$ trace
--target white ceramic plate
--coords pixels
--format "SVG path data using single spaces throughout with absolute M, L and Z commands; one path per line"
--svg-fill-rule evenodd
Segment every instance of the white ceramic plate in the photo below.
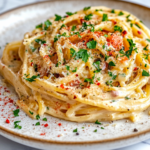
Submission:
M 30 119 L 22 110 L 19 114 L 19 117 L 13 117 L 13 112 L 11 112 L 17 108 L 14 105 L 14 103 L 18 98 L 13 88 L 9 85 L 4 83 L 2 79 L 0 81 L 0 130 L 0 134 L 14 141 L 30 146 L 43 149 L 56 149 L 54 150 L 63 149 L 61 150 L 69 149 L 67 150 L 74 149 L 83 150 L 96 149 L 112 149 L 130 145 L 141 141 L 150 138 L 150 128 L 149 126 L 150 122 L 150 118 L 147 112 L 149 111 L 144 112 L 142 118 L 138 122 L 134 123 L 130 122 L 126 122 L 126 120 L 116 121 L 111 123 L 105 122 L 101 125 L 97 126 L 96 124 L 92 123 L 80 123 L 70 122 L 58 119 L 53 117 L 47 116 L 48 120 L 47 122 L 40 120 L 41 126 L 33 126 L 38 121 Z M 105 0 L 101 1 L 97 1 L 93 0 L 89 1 L 83 0 L 77 1 L 51 1 L 34 4 L 19 8 L 5 13 L 0 16 L 0 45 L 1 43 L 0 55 L 2 55 L 2 52 L 5 45 L 10 42 L 22 39 L 24 33 L 30 31 L 36 27 L 34 26 L 44 21 L 55 14 L 65 15 L 65 12 L 68 11 L 74 12 L 81 9 L 86 6 L 106 6 L 112 8 L 116 8 L 125 10 L 135 15 L 142 20 L 150 28 L 150 16 L 149 18 L 150 9 L 145 7 L 129 3 L 117 1 L 109 1 Z M 14 121 L 21 121 L 20 124 L 23 128 L 21 130 L 17 129 L 14 129 Z M 76 128 L 78 128 L 79 135 L 78 136 L 72 131 Z M 138 128 L 138 132 L 133 132 L 134 128 Z M 10 120 L 9 124 L 6 123 L 6 119 Z M 49 127 L 43 127 L 47 123 Z M 97 128 L 97 133 L 93 132 Z M 101 129 L 102 126 L 105 129 Z

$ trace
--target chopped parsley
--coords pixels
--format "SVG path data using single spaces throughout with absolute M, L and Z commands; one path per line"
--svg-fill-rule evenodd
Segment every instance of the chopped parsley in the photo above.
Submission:
M 105 61 L 107 61 L 107 59 L 111 56 L 109 56 L 105 54 Z
M 135 24 L 139 29 L 140 27 L 138 24 Z
M 45 44 L 46 42 L 46 41 L 39 39 L 35 39 L 35 43 L 36 42 L 39 44 Z
M 77 128 L 72 131 L 74 132 L 78 132 L 78 129 Z
M 108 15 L 107 14 L 103 14 L 102 21 L 108 21 Z
M 92 19 L 93 14 L 88 14 L 90 15 L 86 15 L 84 18 L 84 20 L 88 20 L 87 21 L 91 19 Z
M 18 109 L 17 109 L 13 111 L 14 117 L 20 116 L 19 115 L 20 110 Z
M 148 48 L 148 43 L 143 49 L 143 50 L 148 51 L 147 46 Z
M 118 75 L 114 75 L 112 72 L 108 72 L 109 76 L 112 77 L 112 80 L 115 80 L 117 76 Z
M 39 113 L 37 116 L 36 114 L 36 119 L 39 120 L 40 118 Z
M 47 118 L 43 118 L 43 121 L 47 121 Z
M 66 12 L 67 15 L 70 16 L 74 14 L 75 13 L 70 12 Z
M 150 54 L 143 54 L 144 57 L 147 61 L 148 59 L 148 57 Z
M 79 32 L 73 32 L 75 33 L 71 33 L 71 35 L 78 35 L 79 38 L 81 38 L 81 36 Z
M 45 28 L 44 26 L 44 30 L 47 30 L 48 29 L 51 24 L 52 26 L 52 23 L 48 20 L 44 22 Z
M 43 24 L 42 22 L 41 24 L 37 25 L 36 24 L 36 28 L 42 28 Z
M 58 41 L 58 38 L 55 37 L 54 40 L 54 42 Z
M 131 98 L 128 96 L 126 96 L 125 99 L 128 100 Z
M 112 8 L 111 13 L 115 13 L 115 10 L 113 9 Z
M 143 70 L 142 75 L 143 76 L 150 76 L 150 75 L 147 71 Z
M 33 52 L 37 49 L 31 46 L 30 47 L 31 51 Z
M 106 80 L 106 85 L 111 86 L 112 86 L 112 80 L 108 80 L 107 82 Z
M 110 66 L 116 66 L 114 62 L 112 61 L 111 61 L 107 64 Z
M 101 9 L 96 9 L 95 11 L 97 12 L 98 11 L 104 11 Z
M 75 54 L 75 58 L 76 60 L 81 58 L 83 60 L 81 61 L 87 62 L 89 55 L 86 49 L 81 49 Z
M 76 72 L 77 71 L 77 67 L 73 70 L 72 71 L 72 72 Z
M 76 51 L 72 48 L 70 48 L 70 53 L 73 58 L 76 54 Z
M 34 125 L 36 126 L 40 125 L 40 122 L 38 122 Z
M 55 21 L 60 21 L 62 18 L 60 15 L 55 14 Z
M 71 29 L 71 31 L 73 31 L 77 28 L 76 27 L 74 24 Z
M 121 56 L 125 56 L 124 55 L 129 59 L 129 58 L 134 50 L 135 51 L 137 52 L 137 48 L 133 49 L 134 48 L 136 44 L 132 42 L 134 41 L 131 39 L 127 39 L 127 41 L 128 41 L 130 46 L 128 51 L 124 52 L 124 54 Z M 123 51 L 121 51 L 122 52 L 123 54 Z
M 95 124 L 97 124 L 101 125 L 101 123 L 97 120 L 96 119 Z
M 94 32 L 95 28 L 94 30 L 94 25 L 93 24 L 89 24 L 89 25 L 85 22 L 84 23 L 83 21 L 82 26 L 80 29 L 81 33 L 82 32 L 88 28 L 89 27 L 91 28 L 91 32 Z
M 33 111 L 32 113 L 29 109 L 29 113 L 32 115 L 33 115 Z
M 125 15 L 124 14 L 121 10 L 118 15 L 119 16 Z
M 114 27 L 114 31 L 117 31 L 122 32 L 122 28 L 119 26 L 115 25 Z
M 145 39 L 149 42 L 150 42 L 150 39 Z
M 86 44 L 89 49 L 95 49 L 96 47 L 97 41 L 91 40 L 93 41 L 90 41 Z
M 97 132 L 97 129 L 96 129 L 92 132 Z
M 66 36 L 66 32 L 62 33 L 64 34 L 57 34 L 54 38 L 54 42 L 58 41 L 58 37 L 59 38 L 62 36 L 66 37 L 64 36 Z
M 66 69 L 69 70 L 70 70 L 70 66 L 67 66 L 66 64 Z
M 88 7 L 84 7 L 83 11 L 84 10 L 85 11 L 91 8 L 89 5 Z
M 34 75 L 30 78 L 23 78 L 26 80 L 30 82 L 31 82 L 35 81 L 35 79 L 40 77 L 40 75 L 36 75 L 38 76 Z
M 101 129 L 104 129 L 104 127 L 101 127 Z
M 97 70 L 93 72 L 96 73 L 101 71 L 100 66 L 100 61 L 97 61 L 93 63 L 93 65 Z
M 62 24 L 60 28 L 60 30 L 67 25 L 63 24 Z
M 21 128 L 23 127 L 18 124 L 18 123 L 22 121 L 15 121 L 14 124 L 14 128 L 22 129 Z
M 95 77 L 95 75 L 91 78 L 93 79 L 87 78 L 86 79 L 85 77 L 84 82 L 89 82 L 91 84 L 95 83 L 93 81 Z

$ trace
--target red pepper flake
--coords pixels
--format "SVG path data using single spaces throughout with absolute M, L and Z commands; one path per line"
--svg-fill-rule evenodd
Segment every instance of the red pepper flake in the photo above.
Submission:
M 136 31 L 139 33 L 137 34 L 142 34 L 142 32 L 140 31 Z
M 44 126 L 44 127 L 48 127 L 48 126 L 47 122 Z
M 64 85 L 62 84 L 59 86 L 64 89 Z
M 136 68 L 135 66 L 134 71 L 138 70 L 137 66 Z
M 58 126 L 61 126 L 63 124 L 59 123 L 58 122 Z
M 83 23 L 84 21 L 84 19 L 80 19 L 80 22 Z
M 58 137 L 62 136 L 60 135 L 56 136 Z
M 116 24 L 118 23 L 114 20 L 110 20 L 114 23 L 112 24 Z
M 43 32 L 40 33 L 43 34 Z
M 110 46 L 110 43 L 107 43 L 108 46 Z
M 78 77 L 78 74 L 74 75 L 77 77 Z
M 45 46 L 47 46 L 47 44 L 42 44 Z
M 122 33 L 124 37 L 127 33 L 127 32 L 125 29 Z
M 99 86 L 101 84 L 98 82 L 95 84 Z
M 109 56 L 112 56 L 112 52 L 109 52 Z
M 32 63 L 31 61 L 30 66 L 33 66 L 33 62 Z
M 11 122 L 7 119 L 6 118 L 6 123 L 10 124 L 9 123 Z
M 86 87 L 89 88 L 90 88 L 90 84 L 89 86 Z
M 74 95 L 74 99 L 76 99 L 78 97 Z
M 40 135 L 42 136 L 46 134 L 47 133 L 41 133 Z

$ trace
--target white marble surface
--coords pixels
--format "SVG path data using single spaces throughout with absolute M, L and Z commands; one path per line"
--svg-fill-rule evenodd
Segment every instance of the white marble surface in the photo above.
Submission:
M 43 0 L 0 0 L 0 14 L 4 12 L 13 8 L 27 4 L 36 2 L 41 1 Z M 14 142 L 5 138 L 1 136 L 0 137 L 0 150 L 37 150 L 34 148 L 28 147 Z M 122 148 L 116 149 L 114 150 L 143 150 L 141 149 L 146 150 L 150 150 L 150 138 L 149 140 L 143 141 L 140 143 L 130 146 Z M 150 7 L 150 0 L 123 0 L 125 1 L 129 1 Z

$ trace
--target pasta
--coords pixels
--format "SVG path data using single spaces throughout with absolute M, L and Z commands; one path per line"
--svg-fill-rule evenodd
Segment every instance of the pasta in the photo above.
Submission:
M 150 106 L 150 31 L 138 18 L 127 12 L 118 10 L 114 10 L 104 7 L 85 7 L 84 9 L 74 13 L 70 12 L 65 13 L 68 14 L 63 17 L 56 14 L 55 16 L 36 26 L 36 28 L 31 32 L 25 33 L 23 41 L 11 42 L 5 48 L 0 63 L 0 72 L 7 81 L 14 86 L 19 98 L 16 103 L 22 109 L 31 117 L 35 119 L 39 116 L 46 114 L 67 120 L 81 122 L 110 121 L 127 118 L 134 122 L 139 118 L 140 114 Z

